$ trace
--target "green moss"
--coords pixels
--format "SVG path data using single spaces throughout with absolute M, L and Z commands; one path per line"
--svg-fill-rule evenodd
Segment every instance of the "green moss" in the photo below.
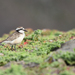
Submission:
M 75 35 L 75 30 L 72 30 L 67 32 L 63 32 L 55 30 L 38 30 L 40 29 L 36 30 L 25 37 L 21 44 L 18 44 L 16 48 L 18 49 L 15 51 L 11 51 L 11 49 L 9 45 L 1 46 L 0 47 L 0 53 L 4 54 L 2 57 L 0 54 L 0 65 L 1 67 L 8 63 L 9 62 L 15 61 L 16 62 L 20 61 L 24 61 L 26 65 L 27 64 L 32 62 L 40 64 L 39 65 L 39 67 L 29 68 L 25 68 L 21 65 L 13 65 L 12 63 L 11 68 L 7 69 L 3 70 L 5 71 L 0 71 L 0 75 L 49 75 L 57 70 L 58 71 L 59 69 L 59 74 L 62 75 L 66 75 L 70 72 L 65 70 L 67 69 L 64 69 L 65 66 L 64 65 L 60 71 L 60 65 L 62 64 L 57 61 L 51 63 L 47 62 L 45 62 L 46 57 L 48 57 L 48 55 L 49 55 L 56 49 L 61 47 L 61 44 L 65 42 L 66 41 L 68 41 L 72 38 L 70 37 L 74 37 Z M 69 65 L 74 65 L 75 63 L 75 53 L 70 52 L 66 53 L 65 53 L 59 52 L 61 53 L 54 53 L 52 54 L 53 58 L 57 60 L 57 59 L 61 58 Z M 3 39 L 7 38 L 8 34 L 7 35 L 5 34 L 1 39 L 0 37 L 0 41 L 5 40 Z M 54 75 L 57 73 L 52 74 Z M 26 44 L 23 43 L 26 42 Z

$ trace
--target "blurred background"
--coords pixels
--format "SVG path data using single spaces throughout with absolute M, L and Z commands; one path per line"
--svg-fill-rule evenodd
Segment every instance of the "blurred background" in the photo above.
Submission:
M 26 28 L 31 28 L 35 30 L 36 29 L 44 29 L 48 28 L 49 29 L 55 29 L 63 31 L 67 31 L 75 28 L 75 0 L 0 0 L 0 35 L 1 37 L 4 33 L 8 33 L 11 30 L 15 29 L 17 27 L 22 26 Z

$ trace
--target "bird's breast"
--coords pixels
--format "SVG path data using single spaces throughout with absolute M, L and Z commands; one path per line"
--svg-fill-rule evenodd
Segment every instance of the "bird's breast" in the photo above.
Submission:
M 12 44 L 16 44 L 21 43 L 25 36 L 25 33 L 24 35 L 20 35 L 19 37 L 12 41 Z

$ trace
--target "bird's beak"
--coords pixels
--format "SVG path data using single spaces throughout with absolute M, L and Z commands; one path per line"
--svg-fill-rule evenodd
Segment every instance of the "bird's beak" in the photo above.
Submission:
M 29 31 L 25 30 L 23 31 L 27 32 Z

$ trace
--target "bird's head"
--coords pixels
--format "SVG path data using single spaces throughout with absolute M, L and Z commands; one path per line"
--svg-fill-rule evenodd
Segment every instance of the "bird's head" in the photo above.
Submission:
M 28 31 L 24 29 L 26 28 L 20 27 L 16 28 L 16 31 L 20 33 L 23 33 Z

